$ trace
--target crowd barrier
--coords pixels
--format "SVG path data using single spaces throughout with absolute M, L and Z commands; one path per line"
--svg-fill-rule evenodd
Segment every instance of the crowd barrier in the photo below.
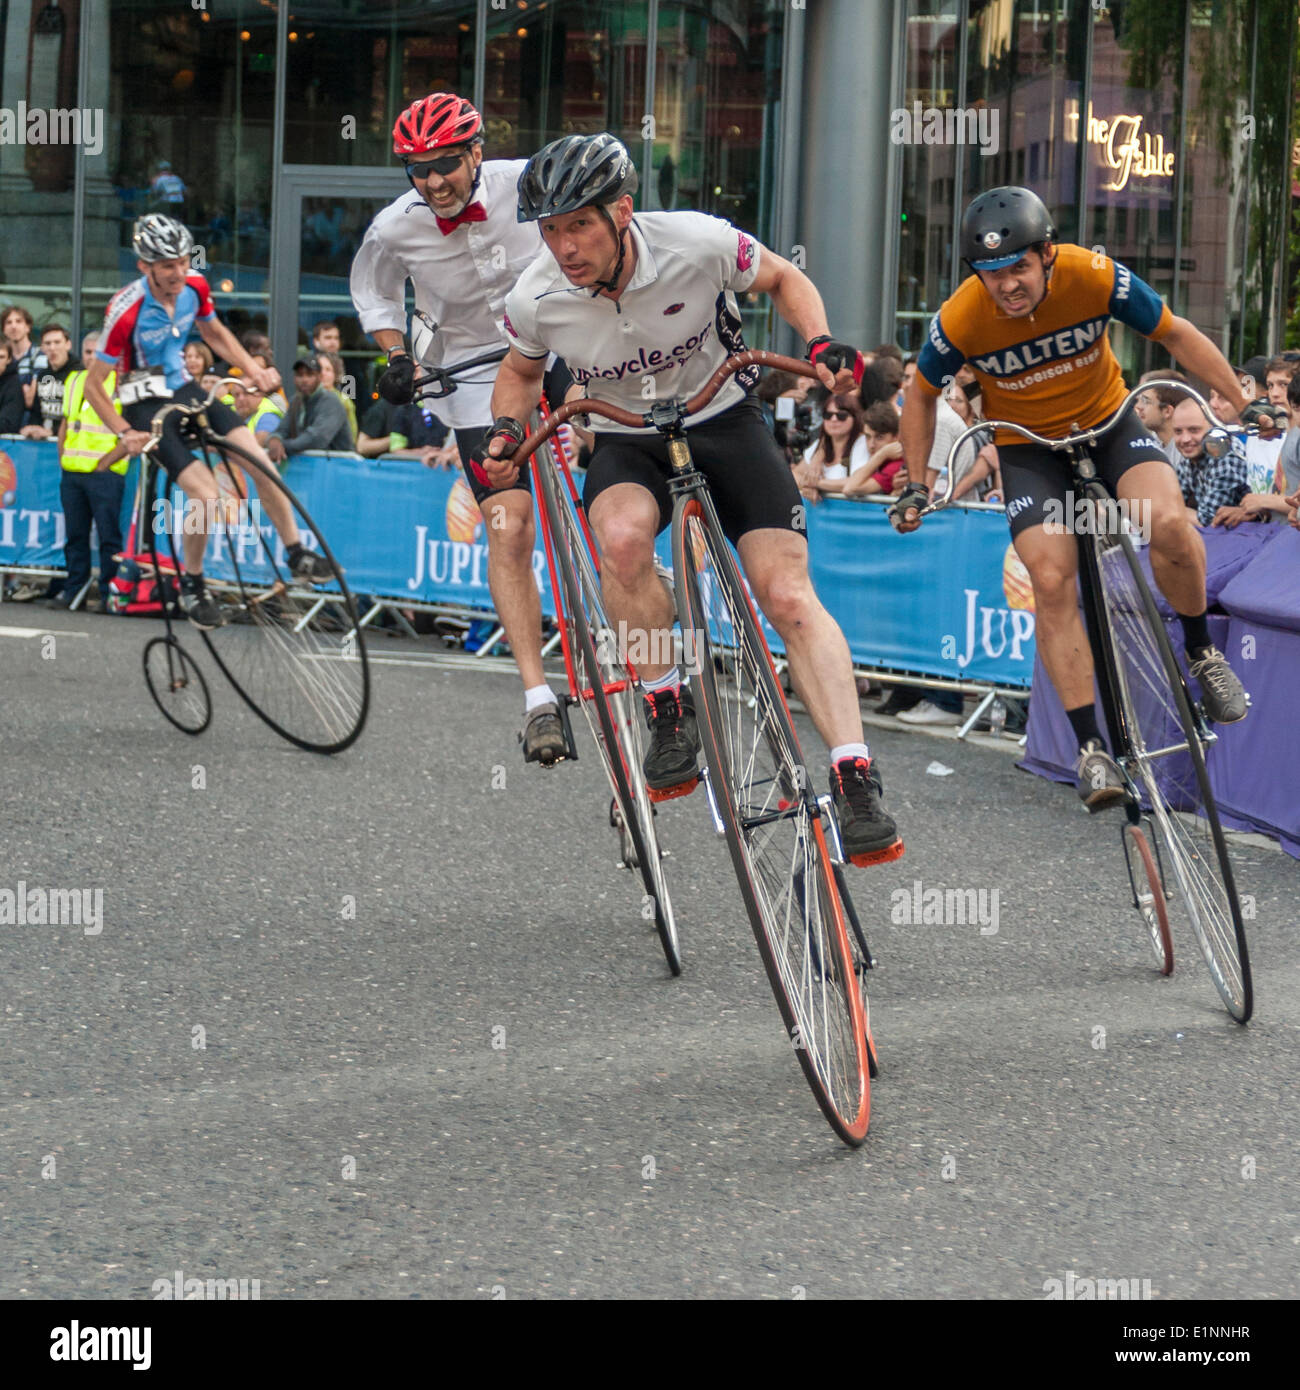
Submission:
M 1276 838 L 1287 852 L 1300 859 L 1300 739 L 1296 735 L 1295 692 L 1300 686 L 1300 531 L 1279 524 L 1247 524 L 1230 531 L 1202 528 L 1207 554 L 1207 595 L 1211 609 L 1210 634 L 1249 690 L 1253 702 L 1246 720 L 1217 728 L 1218 740 L 1207 755 L 1207 769 L 1226 827 L 1257 832 Z M 1023 768 L 1054 780 L 1073 783 L 1077 746 L 1061 703 L 1045 673 L 1036 667 Z M 1173 647 L 1186 673 L 1181 625 L 1157 589 L 1157 598 Z M 1144 566 L 1150 578 L 1149 562 L 1144 554 Z
M 812 574 L 817 591 L 844 631 L 856 666 L 866 670 L 906 672 L 976 688 L 1029 689 L 1034 661 L 1033 621 L 1027 578 L 1014 560 L 1000 509 L 954 509 L 931 519 L 912 536 L 898 536 L 888 524 L 884 505 L 829 499 L 806 510 Z M 491 613 L 483 519 L 459 472 L 428 469 L 415 460 L 323 454 L 295 456 L 282 473 L 344 564 L 353 592 L 393 603 L 418 603 Z M 0 467 L 0 570 L 61 566 L 64 535 L 59 499 L 59 469 L 53 442 L 3 439 Z M 555 611 L 541 540 L 532 559 L 545 613 Z M 129 512 L 135 486 L 134 465 L 124 497 L 124 519 Z M 660 557 L 670 562 L 667 532 L 659 540 Z M 209 557 L 209 570 L 221 575 L 221 556 Z M 766 634 L 778 654 L 781 644 L 769 626 Z
M 811 570 L 816 589 L 844 632 L 858 670 L 900 673 L 967 690 L 1033 693 L 1024 768 L 1056 780 L 1073 781 L 1074 748 L 1065 714 L 1036 658 L 1031 592 L 1027 576 L 1013 554 L 1000 508 L 954 508 L 929 519 L 918 532 L 899 537 L 888 524 L 885 505 L 831 498 L 806 510 Z M 1255 702 L 1246 721 L 1221 731 L 1209 763 L 1226 821 L 1234 828 L 1264 831 L 1300 857 L 1300 749 L 1288 703 L 1300 677 L 1300 533 L 1289 527 L 1248 525 L 1234 531 L 1206 530 L 1209 600 L 1226 611 L 1212 619 L 1211 634 L 1242 674 Z M 415 604 L 491 616 L 483 519 L 459 472 L 427 469 L 416 460 L 321 454 L 296 456 L 282 470 L 344 565 L 353 591 L 393 608 Z M 57 458 L 53 442 L 0 438 L 0 570 L 60 570 L 64 538 Z M 540 541 L 532 562 L 545 613 L 555 614 L 550 579 Z M 134 494 L 137 465 L 133 464 L 124 495 L 124 530 Z M 224 557 L 212 553 L 207 568 L 220 576 Z M 669 562 L 667 533 L 659 541 L 660 557 Z M 764 624 L 774 651 L 781 652 L 779 638 Z M 1182 637 L 1170 611 L 1171 635 Z

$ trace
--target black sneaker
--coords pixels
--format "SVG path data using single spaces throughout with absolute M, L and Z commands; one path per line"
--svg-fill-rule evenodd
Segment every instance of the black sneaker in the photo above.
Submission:
M 552 701 L 536 708 L 526 715 L 524 726 L 519 735 L 525 761 L 538 761 L 544 766 L 551 766 L 566 755 L 568 750 L 558 705 Z
M 47 600 L 45 605 L 47 609 L 58 610 L 68 610 L 75 599 L 75 593 L 65 590 Z
M 1187 653 L 1190 674 L 1199 684 L 1202 695 L 1202 707 L 1208 719 L 1215 723 L 1230 724 L 1244 719 L 1248 712 L 1248 697 L 1240 680 L 1232 670 L 1222 653 L 1213 647 L 1201 649 L 1200 658 L 1194 659 L 1191 652 Z
M 679 686 L 679 692 L 661 691 L 645 695 L 646 720 L 651 734 L 651 743 L 644 762 L 644 774 L 652 800 L 664 800 L 692 792 L 699 781 L 698 758 L 699 742 L 693 699 L 688 689 Z
M 336 578 L 334 570 L 325 557 L 300 548 L 298 553 L 290 559 L 290 569 L 295 578 L 314 584 L 328 583 Z
M 219 604 L 207 593 L 202 581 L 186 574 L 182 579 L 179 600 L 181 608 L 192 625 L 203 631 L 214 630 L 224 625 L 225 617 Z
M 1083 747 L 1075 767 L 1077 792 L 1091 814 L 1125 801 L 1127 794 L 1121 769 L 1098 739 L 1090 739 Z
M 846 858 L 855 865 L 864 866 L 899 858 L 904 850 L 895 822 L 881 806 L 882 783 L 870 760 L 858 757 L 843 759 L 831 768 L 830 787 Z

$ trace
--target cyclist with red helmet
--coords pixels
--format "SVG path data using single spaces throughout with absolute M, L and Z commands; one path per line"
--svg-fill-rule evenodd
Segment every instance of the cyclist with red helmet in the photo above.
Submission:
M 1050 439 L 1099 425 L 1112 417 L 1128 393 L 1105 331 L 1112 317 L 1159 344 L 1184 368 L 1233 400 L 1242 399 L 1235 372 L 1212 341 L 1187 320 L 1174 315 L 1149 286 L 1122 264 L 1081 246 L 1057 243 L 1051 216 L 1039 196 L 1026 187 L 998 187 L 978 196 L 964 212 L 960 253 L 974 272 L 935 313 L 902 409 L 901 438 L 914 476 L 890 512 L 896 530 L 914 531 L 929 495 L 920 472 L 930 452 L 938 395 L 958 369 L 967 363 L 981 386 L 986 417 L 1014 422 Z M 1094 707 L 1093 662 L 1076 599 L 1077 539 L 1055 519 L 1072 514 L 1070 470 L 1059 454 L 1002 430 L 997 442 L 1013 544 L 1031 576 L 1036 605 L 1038 649 L 1079 741 L 1076 789 L 1091 812 L 1122 802 L 1124 780 L 1102 737 Z M 1247 716 L 1247 700 L 1241 682 L 1211 641 L 1207 621 L 1205 544 L 1189 519 L 1176 475 L 1158 442 L 1136 418 L 1119 422 L 1096 451 L 1101 482 L 1125 505 L 1137 504 L 1149 519 L 1151 564 L 1157 584 L 1180 618 L 1190 671 L 1200 684 L 1205 711 L 1216 723 L 1233 723 Z
M 626 148 L 610 133 L 565 136 L 532 156 L 518 184 L 518 218 L 539 225 L 547 250 L 527 269 L 509 296 L 506 325 L 512 344 L 497 377 L 484 465 L 497 487 L 512 487 L 520 471 L 508 458 L 525 436 L 522 422 L 536 404 L 548 353 L 556 352 L 591 393 L 641 414 L 654 397 L 690 397 L 704 386 L 730 354 L 744 350 L 737 296 L 767 292 L 778 312 L 808 341 L 807 354 L 825 387 L 843 389 L 863 376 L 863 357 L 854 347 L 831 339 L 821 295 L 802 271 L 726 221 L 690 210 L 633 213 L 638 174 Z M 789 467 L 751 393 L 757 369 L 747 368 L 726 383 L 712 403 L 686 421 L 695 466 L 706 476 L 725 531 L 737 549 L 756 600 L 784 642 L 794 683 L 831 755 L 830 783 L 848 857 L 860 865 L 896 858 L 904 850 L 894 821 L 882 806 L 880 777 L 865 743 L 849 648 L 840 629 L 818 598 L 810 581 L 802 504 Z M 600 550 L 602 591 L 613 622 L 649 636 L 656 651 L 673 625 L 672 601 L 655 569 L 654 540 L 672 518 L 666 441 L 654 428 L 628 429 L 604 419 L 598 424 L 583 499 Z M 650 743 L 645 763 L 646 781 L 661 798 L 690 792 L 698 782 L 698 736 L 691 693 L 676 665 L 638 663 Z
M 402 160 L 412 188 L 376 215 L 353 262 L 350 289 L 362 326 L 388 354 L 388 367 L 377 385 L 385 399 L 398 405 L 411 401 L 416 367 L 404 338 L 406 281 L 412 283 L 416 309 L 439 327 L 425 360 L 431 365 L 452 365 L 508 344 L 503 325 L 506 295 L 542 247 L 536 228 L 516 221 L 514 188 L 526 161 L 484 160 L 482 117 L 468 101 L 445 91 L 415 101 L 398 117 L 393 131 L 394 153 Z M 470 466 L 470 457 L 488 430 L 494 367 L 461 379 L 457 392 L 438 402 L 437 414 L 453 429 L 468 482 L 486 520 L 489 587 L 525 687 L 525 718 L 521 738 L 525 760 L 549 764 L 564 753 L 565 743 L 557 700 L 542 671 L 540 598 L 532 569 L 534 538 L 533 505 L 526 472 L 511 489 L 494 492 Z M 560 367 L 547 383 L 559 401 L 567 384 Z
M 192 235 L 184 224 L 160 214 L 149 214 L 136 221 L 132 242 L 141 276 L 115 295 L 108 306 L 96 356 L 86 379 L 85 397 L 107 428 L 116 433 L 122 451 L 135 457 L 150 439 L 153 419 L 167 403 L 194 404 L 209 394 L 192 378 L 184 363 L 184 348 L 192 327 L 217 356 L 241 369 L 253 388 L 268 393 L 280 386 L 278 373 L 255 362 L 219 318 L 206 279 L 191 269 Z M 195 527 L 186 516 L 183 537 L 184 566 L 180 602 L 191 623 L 202 630 L 216 629 L 225 621 L 221 607 L 205 589 L 203 572 L 208 520 L 221 498 L 213 471 L 194 458 L 177 414 L 167 419 L 155 455 L 171 481 L 182 489 L 201 522 Z M 288 501 L 273 488 L 258 492 L 258 499 L 285 546 L 294 576 L 312 583 L 330 582 L 334 572 L 324 558 L 305 549 Z M 274 471 L 273 464 L 239 414 L 217 401 L 206 410 L 211 427 Z M 115 370 L 123 411 L 119 415 L 104 389 L 107 376 Z

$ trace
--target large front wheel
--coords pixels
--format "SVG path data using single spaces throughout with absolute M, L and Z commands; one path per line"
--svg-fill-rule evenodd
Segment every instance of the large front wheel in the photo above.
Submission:
M 1173 915 L 1194 934 L 1219 995 L 1233 1019 L 1245 1024 L 1253 1011 L 1252 982 L 1243 917 L 1228 850 L 1205 760 L 1206 746 L 1163 621 L 1129 535 L 1109 536 L 1098 526 L 1094 554 L 1119 705 L 1115 717 L 1124 727 L 1120 760 L 1139 791 L 1158 831 L 1164 873 L 1156 878 L 1176 891 Z M 1152 908 L 1164 907 L 1152 889 Z
M 680 501 L 673 522 L 673 554 L 684 627 L 698 652 L 697 711 L 711 797 L 727 838 L 739 886 L 771 986 L 803 1071 L 829 1123 L 844 1141 L 856 1147 L 866 1136 L 870 1112 L 869 1060 L 862 988 L 865 963 L 851 946 L 817 798 L 758 621 L 707 497 Z
M 222 454 L 207 450 L 222 499 L 209 523 L 204 569 L 208 587 L 221 604 L 224 624 L 202 635 L 217 664 L 251 709 L 280 736 L 307 750 L 332 754 L 348 747 L 359 736 L 368 712 L 370 681 L 364 638 L 341 565 L 300 501 L 274 471 L 238 446 L 222 441 Z M 328 579 L 312 583 L 296 578 L 290 569 L 285 546 L 272 521 L 267 499 L 275 497 L 292 516 L 303 545 L 328 566 Z

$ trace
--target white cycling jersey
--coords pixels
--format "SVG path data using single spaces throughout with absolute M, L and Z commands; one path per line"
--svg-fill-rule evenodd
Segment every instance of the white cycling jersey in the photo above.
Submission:
M 438 227 L 431 209 L 413 188 L 376 215 L 351 266 L 350 291 L 364 332 L 388 329 L 406 333 L 405 282 L 413 282 L 415 305 L 440 326 L 426 359 L 430 365 L 451 365 L 508 344 L 503 325 L 507 293 L 543 247 L 537 225 L 517 221 L 517 181 L 527 161 L 484 160 L 473 200 L 485 206 L 486 221 L 463 223 L 445 236 Z M 493 364 L 475 372 L 449 397 L 428 403 L 451 428 L 483 427 L 491 422 L 490 401 L 498 365 Z
M 589 393 L 636 412 L 645 412 L 656 399 L 691 396 L 703 387 L 729 354 L 745 349 L 735 294 L 749 289 L 758 273 L 760 246 L 754 238 L 721 219 L 688 210 L 636 214 L 629 228 L 637 259 L 632 277 L 617 301 L 571 285 L 548 250 L 531 263 L 507 298 L 505 327 L 516 350 L 533 359 L 555 352 Z M 758 368 L 750 367 L 727 382 L 708 408 L 686 421 L 689 428 L 735 405 L 758 378 Z M 643 429 L 632 430 L 592 415 L 592 427 L 603 432 L 654 433 Z

